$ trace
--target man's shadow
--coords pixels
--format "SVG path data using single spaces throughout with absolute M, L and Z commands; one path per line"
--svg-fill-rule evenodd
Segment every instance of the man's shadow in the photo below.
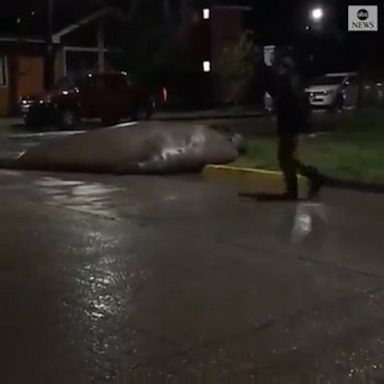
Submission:
M 272 214 L 277 216 L 279 224 L 276 234 L 279 241 L 283 244 L 294 246 L 300 245 L 300 249 L 304 250 L 308 249 L 310 255 L 319 252 L 321 253 L 327 241 L 329 217 L 327 206 L 318 199 L 310 199 L 305 198 L 292 200 L 287 200 L 283 194 L 263 193 L 243 193 L 239 196 L 246 198 L 250 201 L 265 202 L 288 202 L 288 204 L 277 205 L 281 208 L 272 211 Z
M 291 201 L 294 202 L 307 201 L 310 199 L 301 197 L 297 198 L 293 198 L 285 194 L 281 193 L 257 193 L 245 192 L 243 193 L 239 193 L 238 196 L 242 198 L 259 201 L 260 202 L 287 202 Z

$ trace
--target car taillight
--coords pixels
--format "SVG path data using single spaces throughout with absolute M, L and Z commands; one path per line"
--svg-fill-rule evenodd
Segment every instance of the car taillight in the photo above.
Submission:
M 166 87 L 163 87 L 162 90 L 162 102 L 165 103 L 168 101 L 168 91 Z

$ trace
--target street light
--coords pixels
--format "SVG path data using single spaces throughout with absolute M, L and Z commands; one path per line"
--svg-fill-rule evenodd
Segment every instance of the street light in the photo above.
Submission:
M 319 7 L 318 7 L 311 9 L 311 19 L 316 22 L 320 22 L 323 18 L 324 16 L 324 12 L 323 8 Z

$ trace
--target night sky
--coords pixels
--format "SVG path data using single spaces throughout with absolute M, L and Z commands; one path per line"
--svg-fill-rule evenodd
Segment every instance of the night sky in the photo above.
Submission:
M 185 0 L 195 4 L 214 3 L 248 4 L 253 6 L 254 10 L 250 24 L 256 31 L 262 40 L 280 41 L 290 39 L 301 30 L 305 28 L 308 9 L 315 5 L 321 5 L 326 9 L 329 26 L 339 28 L 342 33 L 346 31 L 347 4 L 379 4 L 384 10 L 384 2 L 377 0 L 313 0 L 206 0 Z M 2 29 L 15 27 L 18 18 L 22 18 L 24 23 L 37 26 L 40 19 L 45 15 L 47 0 L 0 0 L 1 12 L 0 18 Z M 56 24 L 62 24 L 85 13 L 99 8 L 105 5 L 116 5 L 128 11 L 130 7 L 131 1 L 139 2 L 144 0 L 54 0 L 56 11 Z M 378 39 L 380 33 L 375 36 L 362 36 L 364 40 Z M 174 4 L 182 0 L 167 0 Z M 155 5 L 163 0 L 152 0 Z M 33 11 L 36 16 L 31 16 Z M 145 0 L 148 4 L 151 0 Z M 380 12 L 382 17 L 384 12 Z
M 321 66 L 344 66 L 349 63 L 352 67 L 360 65 L 362 60 L 366 62 L 382 62 L 384 68 L 384 2 L 377 0 L 319 0 L 315 1 L 303 0 L 220 0 L 236 4 L 251 4 L 254 9 L 247 22 L 249 27 L 256 31 L 256 38 L 260 44 L 279 43 L 292 43 L 306 49 L 313 48 L 314 52 L 322 59 Z M 15 34 L 30 35 L 44 34 L 44 28 L 46 17 L 47 0 L 0 0 L 0 4 L 2 11 L 0 18 L 0 32 L 2 36 Z M 87 13 L 106 5 L 117 5 L 129 12 L 131 1 L 143 1 L 141 0 L 54 0 L 56 9 L 55 16 L 55 29 L 57 30 Z M 347 5 L 358 4 L 379 5 L 380 32 L 347 33 Z M 308 23 L 308 15 L 310 7 L 322 5 L 326 13 L 322 30 L 309 32 L 304 29 Z M 219 2 L 214 0 L 185 0 L 200 3 Z M 160 0 L 153 0 L 154 4 L 158 5 Z M 173 4 L 180 0 L 170 0 Z M 152 0 L 144 0 L 148 3 Z M 20 18 L 21 22 L 16 22 Z

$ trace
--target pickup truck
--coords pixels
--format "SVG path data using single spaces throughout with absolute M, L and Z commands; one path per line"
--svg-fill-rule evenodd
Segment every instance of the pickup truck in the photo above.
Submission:
M 82 119 L 100 119 L 105 125 L 112 125 L 125 118 L 131 118 L 137 120 L 142 120 L 150 118 L 156 106 L 156 101 L 144 90 L 132 82 L 125 73 L 109 73 L 99 74 L 88 74 L 75 79 L 65 78 L 61 81 L 51 90 L 35 95 L 26 96 L 21 98 L 19 108 L 27 126 L 38 127 L 54 123 L 63 129 L 71 128 Z

